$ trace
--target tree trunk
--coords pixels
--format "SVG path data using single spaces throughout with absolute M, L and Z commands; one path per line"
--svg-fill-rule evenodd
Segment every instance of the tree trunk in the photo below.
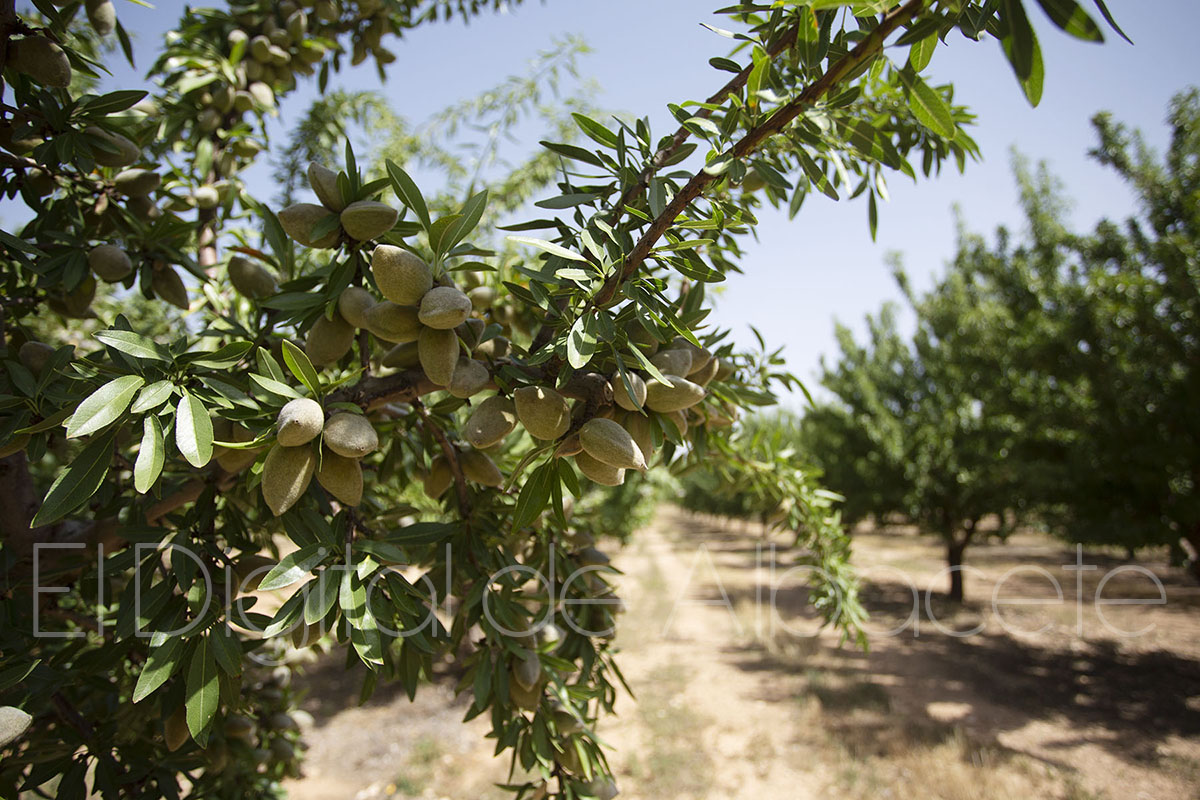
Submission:
M 1188 563 L 1189 572 L 1196 581 L 1200 583 L 1200 523 L 1196 523 L 1183 537 L 1190 546 L 1191 551 Z
M 950 577 L 949 600 L 955 603 L 962 603 L 964 599 L 964 585 L 962 567 L 964 553 L 968 541 L 951 537 L 947 545 L 947 566 L 951 570 Z

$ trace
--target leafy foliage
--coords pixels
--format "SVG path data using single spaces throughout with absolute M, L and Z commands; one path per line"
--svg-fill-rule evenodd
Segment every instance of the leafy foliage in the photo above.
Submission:
M 828 618 L 856 637 L 860 615 L 838 612 L 855 590 L 833 501 L 766 435 L 732 428 L 741 409 L 772 404 L 775 387 L 797 383 L 770 355 L 738 353 L 707 320 L 706 287 L 739 268 L 738 238 L 754 229 L 755 189 L 795 212 L 814 190 L 831 198 L 866 195 L 872 229 L 888 171 L 932 175 L 950 158 L 961 168 L 975 152 L 950 87 L 930 87 L 919 73 L 950 31 L 1000 39 L 1032 99 L 1041 64 L 1019 2 L 814 2 L 725 8 L 736 50 L 712 65 L 735 76 L 707 100 L 669 106 L 680 128 L 656 138 L 646 119 L 611 120 L 576 104 L 541 151 L 496 180 L 495 148 L 480 152 L 470 173 L 451 168 L 448 194 L 425 193 L 409 173 L 415 164 L 448 166 L 447 149 L 415 147 L 397 120 L 395 151 L 362 165 L 344 135 L 379 104 L 367 95 L 330 96 L 302 123 L 289 155 L 320 155 L 305 174 L 319 201 L 275 209 L 249 193 L 240 175 L 268 149 L 263 122 L 301 78 L 326 88 L 331 71 L 372 58 L 381 73 L 393 59 L 388 37 L 430 22 L 501 6 L 474 0 L 317 0 L 307 3 L 231 0 L 226 9 L 187 8 L 150 69 L 155 91 L 87 92 L 105 50 L 75 36 L 85 23 L 131 50 L 111 4 L 36 3 L 41 17 L 21 18 L 0 3 L 0 40 L 14 111 L 3 119 L 0 189 L 31 209 L 27 224 L 0 234 L 4 373 L 0 373 L 0 529 L 6 573 L 0 692 L 35 718 L 0 764 L 0 793 L 55 790 L 60 797 L 263 797 L 300 766 L 284 677 L 255 668 L 255 660 L 299 659 L 314 646 L 339 648 L 364 675 L 363 697 L 389 679 L 414 694 L 440 658 L 459 658 L 472 716 L 489 714 L 498 752 L 510 751 L 517 796 L 611 799 L 616 790 L 595 730 L 622 680 L 610 646 L 616 609 L 607 557 L 591 545 L 606 505 L 589 501 L 636 469 L 684 470 L 702 460 L 737 475 L 765 497 L 783 488 L 794 504 L 786 513 L 822 571 L 813 591 Z M 505 129 L 515 108 L 537 107 L 541 86 L 569 55 L 475 106 L 450 110 L 440 132 L 479 114 Z M 540 192 L 543 217 L 506 226 L 515 236 L 499 244 L 494 222 Z M 1073 1 L 1052 4 L 1069 33 L 1090 33 Z M 35 614 L 54 618 L 59 639 L 35 633 Z M 30 594 L 47 575 L 63 582 L 62 594 Z M 615 507 L 638 508 L 646 495 L 623 488 Z M 523 410 L 517 389 L 541 389 L 537 408 Z M 298 186 L 292 170 L 280 175 L 285 198 Z M 42 544 L 78 546 L 47 557 Z M 572 495 L 589 517 L 567 515 Z

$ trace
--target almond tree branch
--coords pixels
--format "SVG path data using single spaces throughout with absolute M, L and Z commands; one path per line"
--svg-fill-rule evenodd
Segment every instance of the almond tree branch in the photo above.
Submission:
M 422 403 L 414 400 L 413 404 L 420 415 L 425 427 L 439 444 L 443 454 L 447 460 L 455 484 L 457 501 L 461 519 L 469 526 L 470 508 L 468 491 L 465 477 L 460 464 L 457 451 L 449 441 L 444 431 L 432 419 Z
M 766 139 L 779 132 L 806 109 L 819 101 L 859 67 L 877 56 L 889 35 L 912 19 L 923 9 L 926 0 L 910 0 L 887 14 L 877 27 L 854 48 L 830 67 L 826 72 L 791 101 L 778 109 L 770 118 L 748 132 L 728 153 L 730 158 L 741 159 L 751 153 Z M 696 174 L 653 221 L 634 247 L 620 271 L 609 278 L 591 302 L 594 307 L 602 307 L 612 303 L 623 283 L 635 274 L 658 240 L 706 187 L 718 177 L 702 170 Z
M 624 212 L 626 205 L 636 199 L 648 186 L 650 180 L 656 172 L 664 166 L 690 136 L 691 132 L 687 127 L 681 125 L 673 135 L 668 145 L 659 149 L 641 173 L 635 183 L 626 188 L 615 205 L 609 222 L 614 223 Z M 729 95 L 742 90 L 755 66 L 753 61 L 704 102 L 708 105 L 721 105 Z M 786 29 L 766 50 L 767 60 L 772 60 L 792 46 L 800 32 L 797 24 Z M 706 119 L 711 117 L 714 112 L 712 108 L 702 108 L 693 116 Z

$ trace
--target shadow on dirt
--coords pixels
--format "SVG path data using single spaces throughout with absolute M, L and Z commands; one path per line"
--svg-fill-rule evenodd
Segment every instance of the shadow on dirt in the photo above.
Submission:
M 1119 639 L 1063 635 L 1026 638 L 988 629 L 970 636 L 954 636 L 930 624 L 923 592 L 915 612 L 912 587 L 899 583 L 864 581 L 859 598 L 872 615 L 872 628 L 882 631 L 921 619 L 919 637 L 906 627 L 902 635 L 878 638 L 871 654 L 835 647 L 825 638 L 797 643 L 803 655 L 780 655 L 774 648 L 730 646 L 741 669 L 794 674 L 811 662 L 833 681 L 811 685 L 809 691 L 830 714 L 831 734 L 840 737 L 853 753 L 885 752 L 898 731 L 885 712 L 894 704 L 905 706 L 908 734 L 933 743 L 949 740 L 964 726 L 974 737 L 994 744 L 998 735 L 1039 720 L 1054 720 L 1079 733 L 1052 746 L 1065 748 L 1088 742 L 1131 764 L 1152 765 L 1161 759 L 1160 746 L 1173 737 L 1200 737 L 1200 716 L 1194 704 L 1200 696 L 1200 662 L 1168 650 L 1121 648 Z M 755 562 L 759 548 L 747 542 L 747 533 L 694 520 L 687 526 L 687 541 L 706 547 L 722 573 L 763 568 Z M 1073 548 L 1004 552 L 1002 547 L 987 547 L 968 557 L 985 570 L 1014 561 L 1058 575 L 1077 558 Z M 1200 610 L 1200 593 L 1180 571 L 1156 570 L 1170 598 L 1170 605 L 1154 607 L 1154 613 L 1190 622 Z M 781 587 L 773 599 L 782 620 L 797 620 L 796 628 L 815 629 L 805 587 L 793 583 Z M 946 630 L 967 630 L 984 620 L 985 603 L 954 606 L 935 593 L 929 602 L 935 617 L 945 621 Z M 762 595 L 754 582 L 728 580 L 724 588 L 733 609 L 772 599 L 769 590 Z M 1086 553 L 1087 562 L 1100 568 L 1087 574 L 1082 596 L 1092 597 L 1099 575 L 1126 562 L 1099 554 Z M 1030 570 L 1011 587 L 1046 593 L 1046 581 Z M 961 717 L 952 724 L 929 713 L 930 704 L 961 708 Z M 1119 586 L 1113 581 L 1113 596 L 1140 597 L 1151 584 Z M 696 580 L 696 599 L 722 601 L 721 592 Z M 1074 602 L 1074 575 L 1066 572 L 1066 602 Z M 780 570 L 797 560 L 796 555 L 779 550 Z M 788 688 L 780 687 L 778 696 L 761 698 L 769 702 L 787 701 Z M 838 718 L 849 711 L 863 711 L 856 720 Z

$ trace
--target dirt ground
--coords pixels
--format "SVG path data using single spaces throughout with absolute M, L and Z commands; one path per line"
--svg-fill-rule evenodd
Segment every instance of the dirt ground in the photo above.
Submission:
M 864 577 L 862 601 L 871 613 L 871 650 L 865 654 L 813 625 L 794 551 L 761 539 L 757 528 L 666 509 L 615 559 L 628 612 L 622 620 L 620 664 L 637 698 L 621 696 L 617 716 L 598 732 L 610 744 L 622 798 L 693 800 L 704 798 L 883 798 L 1121 800 L 1200 798 L 1200 591 L 1182 572 L 1148 559 L 1133 569 L 1117 558 L 1030 534 L 967 551 L 966 605 L 954 610 L 943 602 L 942 556 L 933 539 L 902 531 L 858 531 L 854 558 Z M 485 721 L 461 722 L 467 703 L 454 697 L 451 677 L 422 688 L 415 702 L 385 687 L 365 706 L 357 706 L 359 680 L 339 660 L 314 666 L 298 681 L 310 691 L 303 706 L 314 715 L 305 778 L 287 786 L 293 799 L 507 797 L 491 785 L 506 780 L 508 759 L 494 759 Z

